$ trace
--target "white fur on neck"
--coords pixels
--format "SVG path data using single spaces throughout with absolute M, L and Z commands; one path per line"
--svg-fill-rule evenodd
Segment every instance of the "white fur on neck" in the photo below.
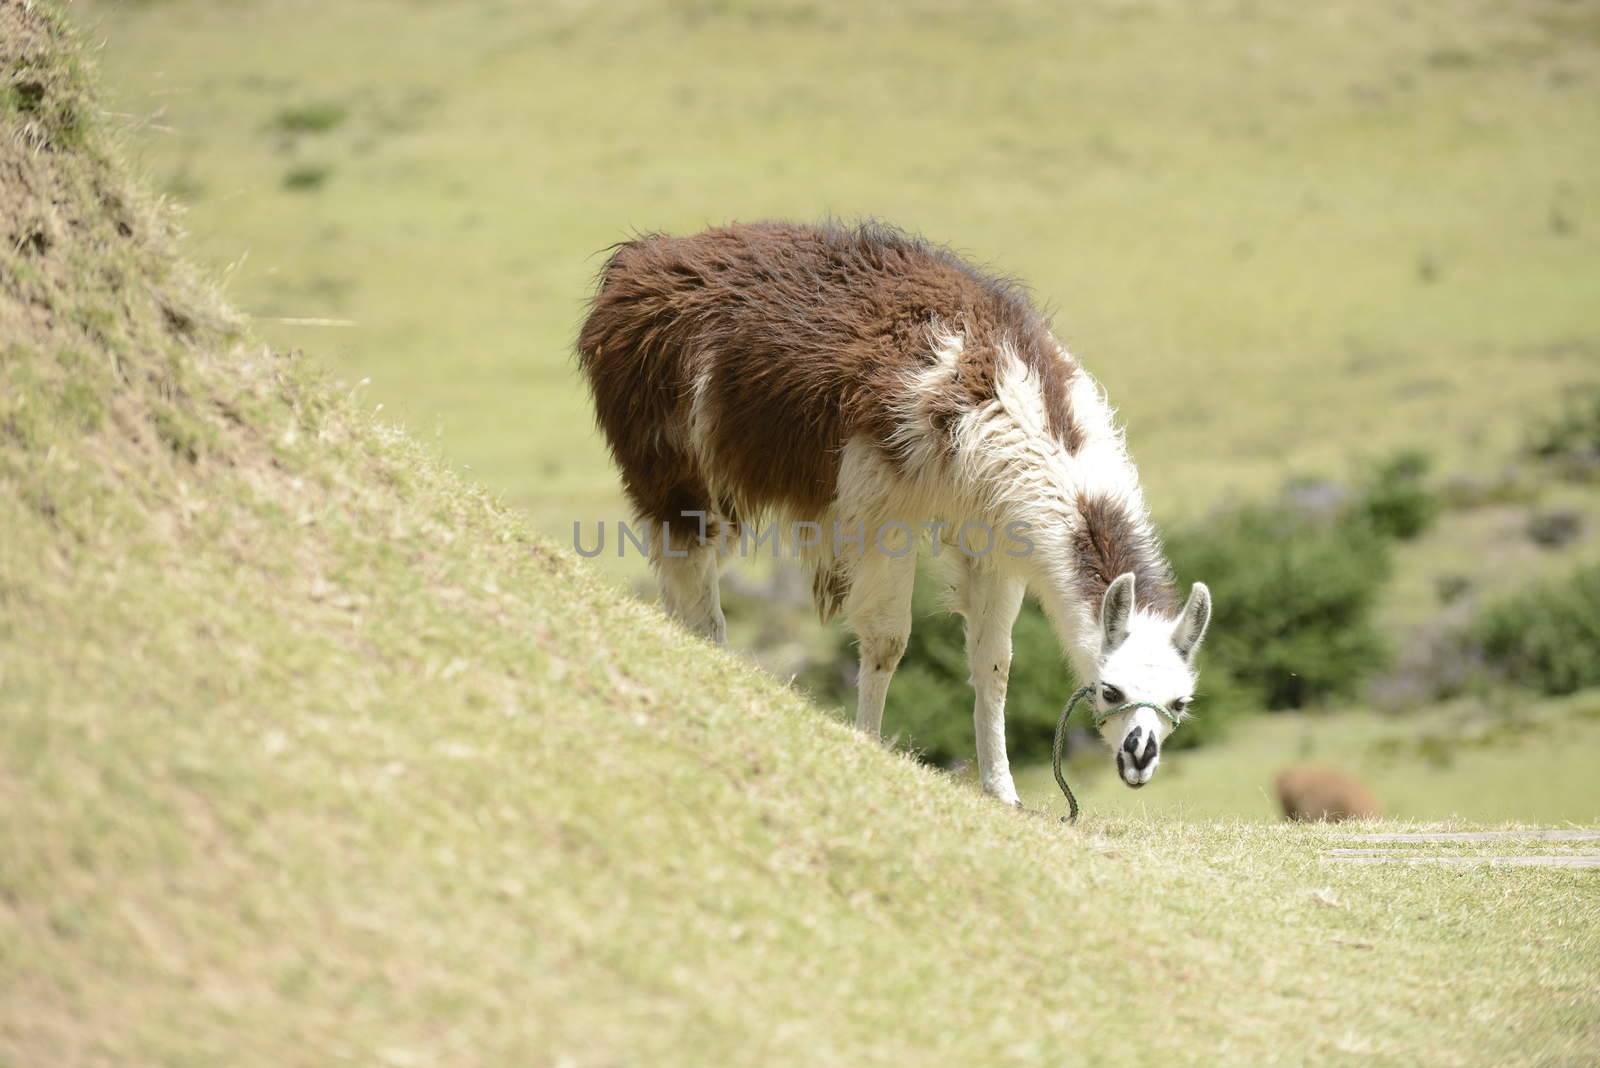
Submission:
M 1113 501 L 1132 519 L 1137 537 L 1157 542 L 1135 468 L 1112 409 L 1101 387 L 1087 371 L 1077 366 L 1070 380 L 1070 411 L 1083 440 L 1074 453 L 1047 431 L 1045 407 L 1038 380 L 1011 348 L 1002 347 L 995 401 L 965 420 L 958 435 L 958 458 L 968 474 L 968 483 L 983 488 L 983 502 L 997 525 L 1016 521 L 1027 527 L 1036 549 L 1016 567 L 1040 600 L 1078 676 L 1093 679 L 1101 651 L 1095 606 L 1079 597 L 1073 544 L 1084 520 L 1076 504 L 1080 498 L 1104 497 Z M 1064 350 L 1058 350 L 1058 359 L 1070 360 Z

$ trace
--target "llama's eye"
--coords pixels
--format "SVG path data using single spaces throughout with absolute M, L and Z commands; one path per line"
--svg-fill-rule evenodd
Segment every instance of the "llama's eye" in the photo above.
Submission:
M 1101 694 L 1104 701 L 1109 704 L 1121 704 L 1124 700 L 1124 693 L 1119 688 L 1106 684 L 1102 684 Z
M 1169 708 L 1173 713 L 1181 715 L 1187 712 L 1192 702 L 1192 698 L 1182 698 L 1174 700 L 1170 703 Z

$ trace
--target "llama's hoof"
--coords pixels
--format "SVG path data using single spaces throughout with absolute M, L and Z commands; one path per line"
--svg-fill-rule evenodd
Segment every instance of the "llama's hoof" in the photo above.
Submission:
M 985 793 L 1000 803 L 1007 806 L 1020 809 L 1022 805 L 1019 797 L 1015 791 L 1014 787 L 1007 789 L 993 789 L 985 788 Z

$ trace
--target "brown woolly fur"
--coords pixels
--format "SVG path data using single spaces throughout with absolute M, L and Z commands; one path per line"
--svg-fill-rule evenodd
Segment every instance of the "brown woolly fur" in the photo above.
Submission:
M 721 227 L 688 237 L 645 236 L 620 244 L 605 266 L 577 347 L 598 415 L 632 504 L 645 520 L 678 522 L 682 511 L 717 512 L 734 525 L 768 509 L 802 517 L 819 517 L 835 495 L 841 450 L 855 436 L 874 442 L 893 463 L 905 463 L 895 447 L 896 409 L 916 372 L 933 364 L 936 333 L 959 332 L 966 342 L 947 401 L 935 409 L 932 423 L 948 436 L 961 415 L 993 399 L 1000 347 L 1010 345 L 1041 383 L 1049 431 L 1071 451 L 1082 443 L 1068 403 L 1068 387 L 1077 367 L 1062 355 L 1042 318 L 1018 286 L 982 274 L 949 251 L 887 226 L 769 222 Z
M 1152 612 L 1174 615 L 1178 606 L 1174 575 L 1153 533 L 1142 530 L 1123 505 L 1107 496 L 1079 496 L 1076 505 L 1082 520 L 1074 537 L 1075 572 L 1080 594 L 1098 618 L 1106 588 L 1120 575 L 1132 572 L 1135 576 L 1135 595 L 1138 606 Z
M 1361 783 L 1344 772 L 1324 767 L 1303 766 L 1286 769 L 1277 776 L 1276 787 L 1285 818 L 1294 821 L 1314 822 L 1318 821 L 1337 822 L 1349 819 L 1366 819 L 1380 817 L 1381 809 L 1374 795 Z

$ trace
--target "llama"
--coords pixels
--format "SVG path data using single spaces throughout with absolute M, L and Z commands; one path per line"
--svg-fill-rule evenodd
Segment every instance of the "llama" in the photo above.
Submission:
M 1132 701 L 1157 704 L 1110 713 L 1099 727 L 1126 785 L 1143 787 L 1157 771 L 1162 744 L 1192 703 L 1196 655 L 1210 618 L 1210 592 L 1197 582 L 1182 607 L 1112 409 L 1096 381 L 1061 347 L 1019 286 L 981 273 L 946 249 L 885 226 L 767 222 L 714 228 L 690 237 L 644 236 L 619 244 L 604 267 L 577 345 L 600 425 L 640 524 L 660 530 L 650 551 L 667 613 L 716 642 L 725 640 L 717 572 L 731 545 L 765 517 L 830 537 L 794 537 L 814 569 L 813 593 L 823 620 L 841 612 L 859 641 L 856 727 L 877 738 L 889 682 L 907 646 L 918 539 L 951 566 L 952 608 L 964 617 L 980 780 L 985 791 L 1011 806 L 1019 803 L 1006 752 L 1004 716 L 1013 627 L 1026 590 L 1039 599 L 1078 678 L 1092 685 L 1099 715 Z
M 1339 822 L 1349 819 L 1372 819 L 1381 815 L 1381 809 L 1374 795 L 1360 782 L 1348 774 L 1332 768 L 1309 766 L 1287 768 L 1276 777 L 1275 784 L 1285 819 L 1292 821 L 1317 822 Z

